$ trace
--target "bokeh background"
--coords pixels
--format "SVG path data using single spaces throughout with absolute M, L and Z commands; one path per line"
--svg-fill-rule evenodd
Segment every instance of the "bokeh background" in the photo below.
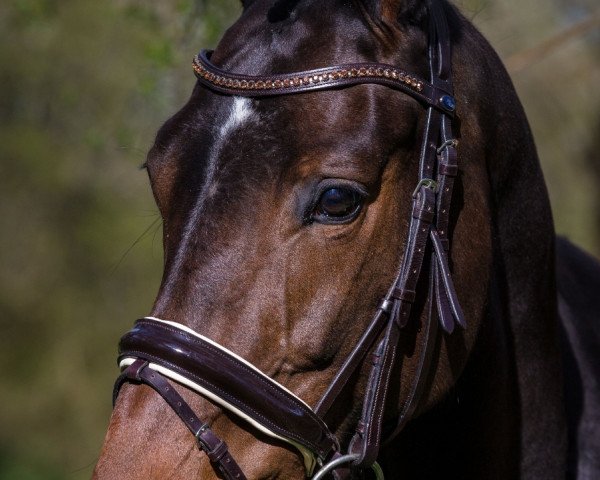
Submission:
M 175 0 L 168 2 L 133 0 L 4 0 L 0 5 L 0 479 L 89 479 L 110 416 L 112 383 L 116 375 L 115 352 L 119 336 L 151 306 L 162 273 L 161 226 L 141 164 L 159 126 L 185 102 L 195 82 L 189 61 L 199 48 L 214 46 L 221 34 L 240 12 L 239 0 Z M 596 0 L 463 0 L 457 2 L 468 17 L 486 34 L 508 66 L 532 124 L 552 199 L 557 229 L 596 255 L 600 254 L 600 120 L 599 13 Z

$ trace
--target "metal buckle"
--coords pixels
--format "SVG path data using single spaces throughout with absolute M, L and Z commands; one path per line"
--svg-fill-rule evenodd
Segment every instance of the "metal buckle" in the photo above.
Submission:
M 378 308 L 380 310 L 389 315 L 392 309 L 393 304 L 393 300 L 388 299 L 384 298 L 380 304 Z
M 194 435 L 196 439 L 196 441 L 198 445 L 201 450 L 205 451 L 209 449 L 209 445 L 201 438 L 201 436 L 209 427 L 207 423 L 203 423 L 199 428 L 198 430 Z
M 427 178 L 424 178 L 420 180 L 415 189 L 412 196 L 414 200 L 422 187 L 425 187 L 430 189 L 436 192 L 438 185 L 438 184 L 435 180 Z
M 453 139 L 446 140 L 438 149 L 437 147 L 437 154 L 440 155 L 448 146 L 455 148 L 458 146 L 458 140 L 453 138 Z

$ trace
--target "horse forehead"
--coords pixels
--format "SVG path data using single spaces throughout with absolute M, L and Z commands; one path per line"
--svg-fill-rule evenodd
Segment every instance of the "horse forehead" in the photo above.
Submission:
M 250 99 L 243 97 L 233 97 L 232 101 L 226 111 L 220 123 L 217 127 L 214 144 L 213 145 L 211 157 L 217 157 L 222 148 L 228 141 L 233 134 L 251 122 L 257 122 L 259 118 L 258 112 L 254 109 Z
M 377 42 L 366 24 L 362 11 L 350 2 L 324 2 L 320 0 L 257 0 L 250 3 L 236 23 L 226 32 L 216 49 L 211 59 L 216 64 L 227 70 L 254 75 L 265 75 L 271 73 L 309 69 L 334 63 L 345 63 L 361 60 L 357 56 L 365 53 L 370 58 L 377 49 Z
M 243 97 L 234 97 L 233 102 L 229 110 L 229 114 L 225 122 L 221 127 L 220 132 L 220 136 L 225 136 L 233 130 L 241 125 L 255 114 L 250 99 Z

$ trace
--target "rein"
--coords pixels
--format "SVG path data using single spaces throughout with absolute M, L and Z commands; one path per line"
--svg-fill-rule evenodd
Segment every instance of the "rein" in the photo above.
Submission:
M 456 142 L 452 130 L 452 119 L 455 111 L 450 62 L 451 52 L 448 26 L 443 8 L 438 2 L 429 1 L 429 82 L 390 65 L 377 63 L 347 64 L 300 72 L 257 77 L 227 72 L 210 63 L 211 52 L 203 51 L 194 58 L 193 67 L 200 83 L 211 90 L 230 95 L 250 97 L 276 96 L 347 87 L 358 84 L 377 83 L 402 91 L 422 103 L 427 108 L 426 121 L 420 154 L 419 177 L 412 198 L 412 210 L 406 248 L 395 278 L 372 320 L 314 409 L 248 362 L 220 345 L 181 324 L 151 317 L 138 320 L 132 330 L 121 339 L 119 347 L 119 365 L 124 371 L 115 384 L 113 403 L 124 382 L 147 384 L 162 396 L 196 438 L 199 448 L 205 452 L 216 470 L 227 480 L 246 478 L 223 442 L 197 416 L 169 382 L 174 381 L 213 401 L 242 418 L 265 434 L 294 446 L 302 454 L 308 477 L 319 480 L 332 473 L 336 480 L 351 478 L 353 471 L 372 469 L 379 480 L 384 476 L 376 461 L 381 445 L 395 437 L 412 417 L 431 375 L 429 367 L 436 342 L 438 325 L 450 335 L 457 324 L 463 328 L 467 325 L 453 285 L 447 256 L 449 249 L 448 227 L 454 179 L 458 172 Z M 383 437 L 383 413 L 401 338 L 400 332 L 408 324 L 426 256 L 429 264 L 427 319 L 421 327 L 422 343 L 415 376 L 394 427 Z M 342 453 L 339 441 L 323 420 L 353 374 L 366 362 L 371 365 L 360 418 L 347 450 Z

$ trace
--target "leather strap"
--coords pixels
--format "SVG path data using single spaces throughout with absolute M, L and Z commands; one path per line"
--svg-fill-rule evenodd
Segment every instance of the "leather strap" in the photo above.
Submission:
M 436 269 L 435 268 L 436 282 L 436 293 L 438 296 L 438 311 L 440 315 L 445 315 L 456 321 L 462 328 L 466 328 L 466 321 L 453 284 L 447 258 L 447 254 L 443 247 L 441 240 L 437 231 L 433 230 L 431 233 L 431 238 L 435 253 Z M 440 295 L 443 295 L 444 304 L 440 305 Z M 442 327 L 446 326 L 441 320 Z
M 383 413 L 393 367 L 395 363 L 399 338 L 399 329 L 407 325 L 429 240 L 433 241 L 429 296 L 429 312 L 422 351 L 414 381 L 400 414 L 397 425 L 390 438 L 398 434 L 416 409 L 427 382 L 427 372 L 435 343 L 436 331 L 431 310 L 435 294 L 439 321 L 444 329 L 449 332 L 453 331 L 454 320 L 464 327 L 464 318 L 457 299 L 447 261 L 449 212 L 454 176 L 458 173 L 449 114 L 429 105 L 422 145 L 419 172 L 419 182 L 415 191 L 409 233 L 399 274 L 382 304 L 382 310 L 390 316 L 382 339 L 378 345 L 371 369 L 364 401 L 362 415 L 350 445 L 350 452 L 360 455 L 354 464 L 356 468 L 366 468 L 375 462 L 379 451 L 383 421 Z M 431 86 L 452 93 L 450 63 L 450 40 L 445 14 L 441 11 L 443 7 L 437 2 L 430 2 L 430 41 L 429 54 L 431 78 Z M 332 394 L 342 389 L 337 385 L 328 389 L 322 405 L 333 404 Z M 347 370 L 335 377 L 334 382 L 344 382 L 353 371 Z M 434 219 L 437 227 L 441 229 L 441 234 L 431 227 Z M 448 106 L 454 109 L 454 99 L 450 96 Z M 360 364 L 352 354 L 352 366 Z M 439 183 L 432 180 L 437 171 Z M 444 192 L 439 192 L 440 182 Z
M 364 401 L 362 414 L 349 448 L 350 453 L 358 454 L 359 458 L 354 463 L 355 467 L 366 468 L 373 464 L 377 459 L 380 444 L 384 410 L 391 375 L 396 359 L 400 330 L 398 321 L 389 321 L 384 336 L 373 355 L 373 360 Z
M 421 330 L 421 334 L 423 339 L 417 366 L 412 384 L 408 395 L 404 400 L 394 428 L 385 432 L 385 439 L 380 442 L 384 446 L 392 440 L 400 433 L 411 418 L 418 406 L 421 397 L 433 373 L 429 369 L 438 337 L 437 333 L 438 323 L 435 318 L 433 299 L 433 277 L 430 277 L 430 293 L 427 307 L 428 309 L 427 320 Z
M 139 359 L 132 363 L 116 381 L 113 393 L 113 404 L 116 400 L 121 386 L 126 382 L 142 383 L 151 387 L 160 395 L 179 417 L 196 439 L 198 447 L 207 454 L 210 461 L 226 480 L 247 480 L 242 471 L 229 452 L 227 444 L 215 435 L 206 423 L 202 422 L 187 403 L 163 375 L 147 367 L 149 362 Z
M 313 410 L 323 419 L 347 383 L 348 380 L 361 364 L 388 322 L 388 316 L 384 309 L 379 308 L 372 321 L 357 343 L 332 381 Z

